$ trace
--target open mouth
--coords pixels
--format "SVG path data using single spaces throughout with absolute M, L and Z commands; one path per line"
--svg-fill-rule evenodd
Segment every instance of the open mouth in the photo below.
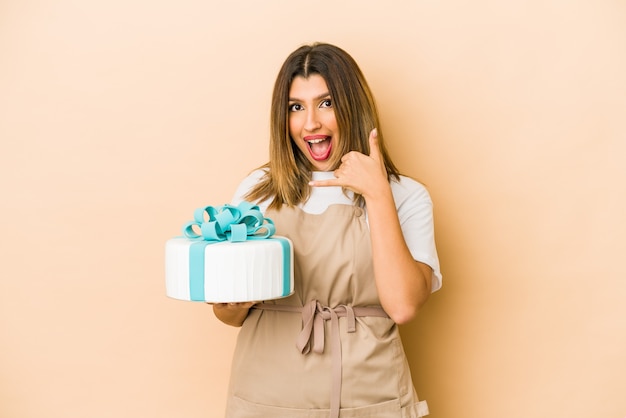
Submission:
M 308 136 L 304 138 L 308 146 L 309 151 L 312 158 L 317 161 L 322 161 L 327 159 L 331 153 L 332 145 L 330 136 L 318 135 Z

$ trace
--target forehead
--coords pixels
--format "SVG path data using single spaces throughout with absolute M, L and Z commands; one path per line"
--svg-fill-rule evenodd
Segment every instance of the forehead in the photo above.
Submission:
M 289 95 L 290 100 L 295 99 L 302 100 L 318 98 L 322 96 L 328 95 L 329 91 L 326 82 L 322 76 L 318 74 L 312 74 L 306 78 L 302 76 L 298 76 L 294 78 L 290 86 Z

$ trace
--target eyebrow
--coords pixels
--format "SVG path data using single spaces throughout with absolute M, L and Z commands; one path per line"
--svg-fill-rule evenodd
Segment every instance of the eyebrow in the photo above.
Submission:
M 313 102 L 314 101 L 326 98 L 326 97 L 330 97 L 330 93 L 328 92 L 327 92 L 313 98 Z M 303 100 L 296 98 L 291 98 L 291 97 L 287 100 L 290 102 L 303 102 Z

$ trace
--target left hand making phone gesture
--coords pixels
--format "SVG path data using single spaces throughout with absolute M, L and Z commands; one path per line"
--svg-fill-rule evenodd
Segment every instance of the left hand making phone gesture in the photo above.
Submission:
M 341 160 L 341 165 L 334 171 L 335 179 L 312 181 L 308 184 L 315 187 L 336 186 L 341 186 L 361 195 L 367 200 L 376 196 L 380 196 L 381 192 L 389 189 L 387 173 L 381 153 L 378 145 L 377 130 L 373 129 L 369 136 L 370 154 L 366 155 L 356 151 L 352 151 L 344 155 Z
M 405 242 L 383 159 L 378 144 L 377 132 L 375 128 L 369 135 L 370 152 L 368 156 L 353 150 L 342 157 L 340 166 L 334 173 L 336 179 L 313 181 L 309 183 L 312 187 L 340 186 L 362 195 L 365 200 L 371 239 L 373 264 L 377 290 L 382 307 L 395 322 L 400 324 L 408 322 L 415 317 L 420 307 L 427 299 L 431 291 L 432 269 L 427 265 L 414 260 Z

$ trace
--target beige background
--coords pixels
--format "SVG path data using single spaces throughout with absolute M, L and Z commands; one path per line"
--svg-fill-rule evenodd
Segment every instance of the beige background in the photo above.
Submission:
M 317 3 L 118 0 L 5 0 L 0 2 L 0 229 L 0 414 L 1 418 L 221 417 L 236 330 L 218 323 L 208 306 L 171 300 L 164 297 L 164 245 L 200 205 L 227 203 L 241 177 L 266 160 L 269 102 L 274 77 L 285 56 L 302 43 L 317 40 L 340 44 L 357 59 L 376 93 L 392 155 L 402 170 L 426 183 L 435 202 L 436 229 L 444 280 L 443 290 L 433 296 L 416 321 L 402 329 L 419 394 L 429 401 L 433 418 L 622 417 L 626 416 L 626 272 L 624 265 L 626 196 L 626 4 L 622 0 L 474 1 L 423 0 L 402 2 L 322 1 Z

